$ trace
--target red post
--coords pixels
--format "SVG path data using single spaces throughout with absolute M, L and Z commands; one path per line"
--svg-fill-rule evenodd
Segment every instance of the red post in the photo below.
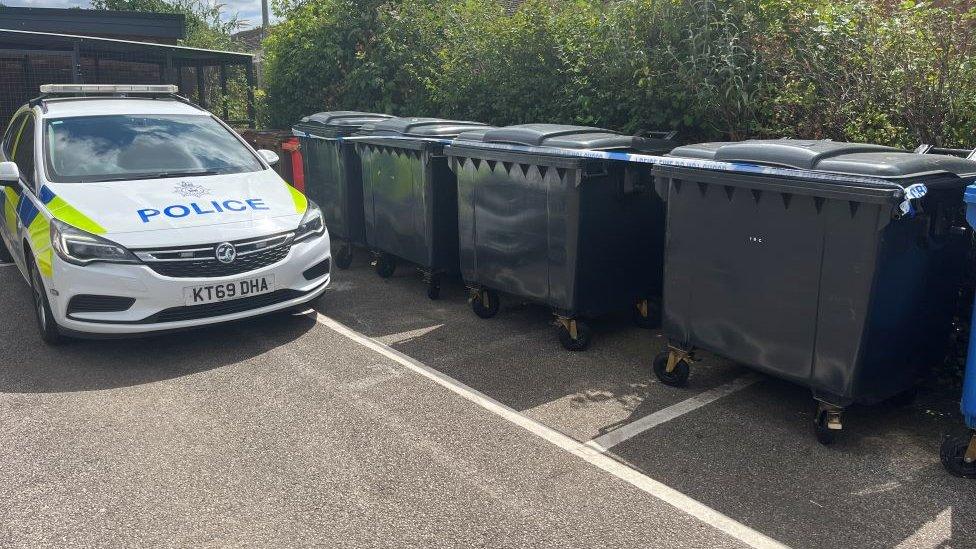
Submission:
M 299 190 L 305 192 L 305 186 L 303 166 L 303 162 L 298 139 L 293 137 L 285 140 L 282 144 L 282 149 L 289 153 L 293 177 L 292 185 Z

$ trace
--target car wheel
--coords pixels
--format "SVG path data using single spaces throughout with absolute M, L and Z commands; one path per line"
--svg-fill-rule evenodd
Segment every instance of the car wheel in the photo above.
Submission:
M 2 238 L 0 236 L 0 263 L 13 263 L 13 257 Z
M 40 337 L 47 345 L 58 345 L 64 342 L 64 338 L 59 331 L 57 324 L 52 313 L 43 281 L 36 266 L 34 258 L 28 255 L 26 260 L 36 319 Z

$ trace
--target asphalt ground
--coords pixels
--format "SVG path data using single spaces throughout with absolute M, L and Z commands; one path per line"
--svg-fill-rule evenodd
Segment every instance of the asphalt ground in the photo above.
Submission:
M 596 338 L 589 352 L 571 354 L 560 347 L 547 309 L 505 298 L 498 317 L 482 321 L 470 311 L 460 282 L 447 283 L 438 302 L 427 300 L 421 278 L 404 266 L 388 281 L 377 278 L 361 253 L 351 270 L 336 272 L 333 285 L 316 307 L 318 314 L 278 315 L 196 331 L 145 339 L 73 342 L 60 348 L 44 347 L 36 334 L 27 289 L 14 267 L 0 267 L 0 527 L 1 547 L 188 546 L 469 547 L 759 547 L 769 538 L 791 547 L 976 547 L 976 482 L 948 477 L 937 460 L 941 434 L 961 430 L 956 393 L 935 383 L 926 384 L 914 405 L 853 408 L 845 417 L 845 432 L 831 448 L 819 445 L 812 435 L 813 404 L 808 391 L 711 356 L 694 365 L 689 387 L 677 390 L 654 381 L 648 364 L 664 343 L 659 333 L 633 328 L 626 314 L 593 322 Z M 595 439 L 610 446 L 590 453 L 581 445 Z M 741 525 L 741 535 L 729 535 L 729 524 Z

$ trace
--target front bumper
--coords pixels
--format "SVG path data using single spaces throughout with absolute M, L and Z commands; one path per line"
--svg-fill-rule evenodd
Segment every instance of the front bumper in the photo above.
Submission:
M 60 328 L 67 334 L 115 335 L 136 334 L 185 329 L 257 316 L 293 307 L 313 300 L 323 294 L 331 280 L 331 253 L 328 232 L 320 237 L 292 245 L 286 257 L 277 263 L 239 275 L 209 278 L 174 278 L 160 275 L 146 265 L 98 263 L 80 266 L 64 262 L 55 253 L 52 278 L 48 282 L 48 296 L 53 314 Z M 242 299 L 225 301 L 216 304 L 185 306 L 184 288 L 238 281 L 272 274 L 275 279 L 275 292 Z M 126 311 L 110 312 L 68 312 L 69 301 L 76 295 L 116 296 L 136 299 Z M 330 268 L 310 279 L 304 273 L 327 260 Z

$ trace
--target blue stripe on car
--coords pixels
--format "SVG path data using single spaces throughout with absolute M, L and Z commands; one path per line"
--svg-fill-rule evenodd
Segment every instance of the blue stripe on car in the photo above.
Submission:
M 30 225 L 39 213 L 38 208 L 34 205 L 32 201 L 22 194 L 19 201 L 17 211 L 22 223 L 24 227 L 29 227 Z
M 51 202 L 56 196 L 46 185 L 40 189 L 39 198 L 45 205 Z

